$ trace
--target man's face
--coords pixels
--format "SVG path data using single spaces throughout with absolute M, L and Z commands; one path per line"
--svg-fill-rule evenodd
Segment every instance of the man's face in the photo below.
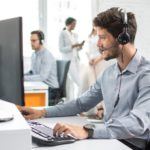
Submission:
M 39 50 L 41 46 L 39 38 L 37 34 L 32 34 L 30 38 L 31 42 L 31 46 L 33 50 Z
M 104 28 L 96 27 L 97 34 L 99 37 L 99 39 L 97 45 L 99 48 L 100 53 L 103 55 L 105 60 L 109 60 L 115 58 L 117 58 L 119 55 L 119 45 L 115 38 L 105 29 Z

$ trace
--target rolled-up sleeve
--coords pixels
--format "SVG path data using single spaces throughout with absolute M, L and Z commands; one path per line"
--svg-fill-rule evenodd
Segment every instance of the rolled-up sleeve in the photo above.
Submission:
M 98 104 L 103 98 L 102 99 L 102 94 L 100 85 L 100 81 L 99 80 L 92 86 L 91 86 L 89 90 L 83 94 L 78 99 L 74 100 L 68 102 L 63 104 L 59 104 L 55 106 L 52 106 L 48 108 L 46 108 L 46 116 L 44 117 L 56 117 L 71 116 L 75 115 L 79 113 L 87 111 Z

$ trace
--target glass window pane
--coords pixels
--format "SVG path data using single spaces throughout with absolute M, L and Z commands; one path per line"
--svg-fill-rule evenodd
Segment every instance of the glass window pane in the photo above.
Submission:
M 32 30 L 39 29 L 38 12 L 38 0 L 4 0 L 2 2 L 1 0 L 0 11 L 0 20 L 16 17 L 20 16 L 23 17 L 23 42 L 24 56 L 31 56 L 32 50 L 31 52 L 30 39 L 30 33 Z
M 59 35 L 62 29 L 64 28 L 65 24 L 65 19 L 68 17 L 72 17 L 76 18 L 77 22 L 77 25 L 75 31 L 79 36 L 79 41 L 81 41 L 87 39 L 88 34 L 91 32 L 92 23 L 91 12 L 91 0 L 48 0 L 47 3 L 47 7 L 48 13 L 47 17 L 48 19 L 47 24 L 48 22 L 48 37 L 47 44 L 49 48 L 55 56 L 56 57 L 60 57 L 60 55 L 58 47 L 58 41 Z M 84 10 L 83 8 L 84 6 Z

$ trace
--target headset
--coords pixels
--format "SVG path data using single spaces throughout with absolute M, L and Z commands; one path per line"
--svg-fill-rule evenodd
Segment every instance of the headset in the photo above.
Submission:
M 45 37 L 43 32 L 39 30 L 38 29 L 37 34 L 39 38 L 40 44 L 43 44 Z
M 128 22 L 127 24 L 128 19 L 127 14 L 125 10 L 119 8 L 118 11 L 122 12 L 123 14 L 123 31 L 118 35 L 117 39 L 119 44 L 125 45 L 126 44 L 130 41 L 130 36 L 128 32 Z

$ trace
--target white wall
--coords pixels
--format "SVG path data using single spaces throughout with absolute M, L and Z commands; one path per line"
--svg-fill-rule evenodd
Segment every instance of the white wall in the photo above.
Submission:
M 131 11 L 136 15 L 138 27 L 135 43 L 136 46 L 140 51 L 143 55 L 149 59 L 150 59 L 150 46 L 149 48 L 150 42 L 150 0 L 99 0 L 99 9 L 98 13 L 112 7 L 120 7 L 126 9 L 127 13 L 129 11 Z

